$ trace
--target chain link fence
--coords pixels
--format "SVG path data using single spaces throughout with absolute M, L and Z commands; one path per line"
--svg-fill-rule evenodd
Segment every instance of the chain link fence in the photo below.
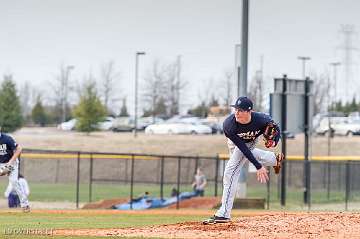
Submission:
M 82 203 L 112 198 L 133 198 L 147 191 L 152 195 L 162 198 L 170 196 L 171 190 L 175 189 L 181 192 L 192 190 L 191 185 L 197 167 L 201 167 L 208 181 L 204 196 L 222 196 L 222 175 L 226 162 L 225 158 L 217 156 L 211 157 L 204 157 L 198 156 L 188 157 L 169 155 L 150 155 L 60 151 L 24 150 L 21 159 L 21 171 L 29 181 L 31 190 L 31 200 L 48 201 L 67 201 L 76 203 L 77 208 Z M 318 160 L 311 161 L 311 199 L 309 204 L 304 204 L 304 160 L 294 160 L 288 156 L 287 167 L 288 176 L 286 180 L 287 190 L 286 200 L 288 205 L 296 208 L 325 209 L 352 210 L 357 208 L 357 204 L 360 200 L 360 187 L 357 183 L 360 178 L 360 161 L 354 160 L 340 161 Z M 270 167 L 270 180 L 268 184 L 261 184 L 257 182 L 255 173 L 250 173 L 248 179 L 248 197 L 256 197 L 265 198 L 267 202 L 267 208 L 274 209 L 279 208 L 280 188 L 280 176 L 274 174 Z M 3 177 L 0 184 L 5 186 L 7 182 Z

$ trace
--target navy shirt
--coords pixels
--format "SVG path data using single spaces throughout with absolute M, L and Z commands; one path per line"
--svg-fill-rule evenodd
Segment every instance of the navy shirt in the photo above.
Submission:
M 253 141 L 257 138 L 264 133 L 265 130 L 268 123 L 273 121 L 269 115 L 263 113 L 257 112 L 251 112 L 251 121 L 247 124 L 242 124 L 236 121 L 235 115 L 232 114 L 226 118 L 223 124 L 224 133 L 226 137 L 230 139 L 257 169 L 260 169 L 262 166 L 257 160 L 252 153 L 246 144 Z M 280 133 L 275 139 L 276 145 L 280 138 Z M 277 132 L 280 132 L 279 128 Z
M 9 162 L 9 161 L 13 155 L 16 148 L 17 148 L 17 144 L 13 138 L 7 134 L 1 133 L 0 138 L 0 163 L 5 163 Z

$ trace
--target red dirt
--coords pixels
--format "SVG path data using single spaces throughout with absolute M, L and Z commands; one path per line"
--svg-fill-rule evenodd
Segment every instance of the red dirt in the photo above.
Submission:
M 206 209 L 211 209 L 218 205 L 221 201 L 221 198 L 219 197 L 195 197 L 193 198 L 187 199 L 179 202 L 179 208 L 187 208 Z M 174 205 L 171 205 L 167 208 L 174 209 L 176 208 L 176 204 L 172 204 Z
M 85 204 L 82 209 L 109 209 L 114 205 L 120 204 L 121 203 L 125 203 L 129 201 L 129 199 L 123 198 L 119 198 L 117 199 L 110 199 L 102 200 L 97 202 L 89 203 Z
M 210 225 L 202 225 L 201 222 L 190 222 L 167 225 L 155 226 L 151 226 L 140 228 L 108 229 L 80 229 L 70 230 L 60 229 L 54 230 L 54 235 L 61 235 L 106 236 L 149 237 L 172 238 L 258 238 L 262 239 L 273 238 L 294 238 L 298 239 L 313 238 L 333 239 L 338 238 L 360 238 L 360 213 L 266 213 L 262 212 L 257 214 L 253 213 L 254 216 L 245 216 L 234 218 L 231 223 Z M 153 211 L 153 213 L 159 213 L 159 211 Z

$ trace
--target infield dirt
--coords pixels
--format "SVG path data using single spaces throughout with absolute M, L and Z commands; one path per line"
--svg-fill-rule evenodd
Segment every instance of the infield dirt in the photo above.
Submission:
M 360 214 L 356 213 L 310 213 L 260 212 L 258 213 L 254 212 L 247 215 L 238 216 L 232 219 L 232 222 L 224 224 L 206 225 L 202 225 L 201 222 L 189 222 L 166 225 L 116 229 L 78 229 L 74 230 L 60 229 L 54 230 L 54 235 L 96 236 L 116 236 L 138 237 L 181 238 L 238 238 L 242 239 L 253 238 L 267 239 L 280 238 L 298 238 L 302 239 L 309 238 L 321 238 L 325 239 L 336 238 L 360 238 Z M 154 215 L 159 211 L 153 211 Z M 147 214 L 152 213 L 150 210 Z

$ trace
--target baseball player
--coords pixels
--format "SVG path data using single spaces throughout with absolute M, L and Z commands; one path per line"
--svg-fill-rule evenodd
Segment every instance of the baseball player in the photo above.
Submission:
M 263 113 L 253 111 L 253 103 L 248 97 L 239 97 L 231 107 L 235 108 L 235 113 L 227 117 L 224 122 L 223 127 L 224 133 L 227 138 L 230 158 L 226 165 L 223 180 L 223 186 L 222 205 L 213 217 L 203 221 L 203 224 L 225 223 L 230 221 L 230 216 L 237 187 L 236 186 L 240 173 L 240 169 L 245 163 L 247 159 L 254 165 L 257 170 L 257 180 L 265 184 L 269 179 L 267 170 L 264 166 L 273 166 L 276 174 L 280 172 L 281 163 L 284 157 L 283 154 L 274 155 L 276 153 L 255 148 L 255 144 L 257 143 L 257 139 L 260 135 L 264 135 L 265 143 L 265 147 L 274 147 L 278 144 L 280 137 L 280 129 L 273 121 L 270 116 Z
M 22 150 L 21 146 L 17 144 L 13 138 L 6 134 L 0 132 L 0 175 L 2 176 L 7 175 L 9 179 L 9 183 L 16 192 L 19 197 L 20 201 L 20 205 L 24 212 L 30 212 L 30 208 L 26 192 L 25 193 L 19 182 L 18 176 L 19 162 L 18 158 Z

